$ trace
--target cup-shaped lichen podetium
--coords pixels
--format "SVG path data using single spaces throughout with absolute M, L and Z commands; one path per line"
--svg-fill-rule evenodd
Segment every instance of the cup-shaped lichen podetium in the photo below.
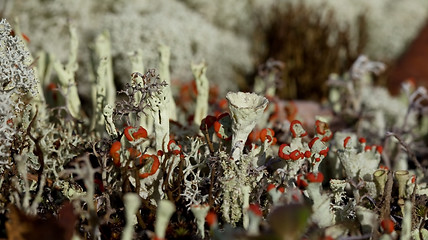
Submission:
M 232 139 L 232 159 L 238 160 L 242 152 L 245 143 L 249 134 L 255 126 L 259 118 L 262 116 L 265 109 L 267 107 L 268 101 L 265 97 L 258 95 L 254 93 L 248 93 L 238 92 L 236 93 L 230 92 L 226 95 L 229 105 L 229 109 L 233 120 L 232 127 L 233 132 Z
M 405 170 L 398 170 L 396 171 L 395 172 L 395 177 L 398 182 L 399 194 L 399 198 L 401 199 L 406 197 L 406 193 L 407 181 L 408 181 L 410 177 L 409 175 L 409 171 Z
M 377 169 L 373 174 L 378 196 L 383 196 L 386 182 L 387 180 L 388 170 L 384 169 Z

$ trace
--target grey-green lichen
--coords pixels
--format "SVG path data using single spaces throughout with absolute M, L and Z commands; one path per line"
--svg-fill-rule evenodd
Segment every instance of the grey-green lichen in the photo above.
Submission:
M 91 89 L 95 97 L 90 99 L 93 110 L 85 113 L 77 86 L 79 64 L 77 42 L 78 30 L 71 28 L 69 60 L 65 66 L 42 54 L 45 64 L 29 65 L 19 41 L 11 37 L 7 23 L 2 20 L 3 37 L 0 42 L 10 44 L 11 48 L 2 48 L 2 83 L 0 91 L 1 122 L 5 131 L 0 133 L 1 148 L 0 214 L 6 214 L 6 204 L 11 203 L 29 215 L 43 214 L 51 210 L 58 214 L 61 203 L 71 200 L 80 225 L 76 234 L 100 238 L 107 233 L 105 229 L 125 231 L 123 238 L 131 239 L 132 229 L 149 238 L 174 238 L 171 236 L 208 236 L 223 239 L 233 236 L 274 237 L 334 237 L 367 234 L 387 235 L 386 228 L 376 228 L 387 217 L 403 217 L 403 225 L 394 227 L 401 230 L 395 233 L 408 238 L 413 230 L 409 225 L 410 210 L 423 207 L 423 197 L 426 193 L 426 171 L 420 161 L 421 148 L 417 143 L 426 136 L 422 121 L 417 121 L 416 112 L 424 112 L 423 102 L 428 99 L 425 88 L 410 89 L 400 98 L 391 97 L 381 89 L 373 87 L 370 73 L 379 73 L 385 65 L 360 57 L 348 72 L 330 81 L 333 97 L 325 107 L 336 111 L 331 120 L 320 115 L 312 126 L 299 115 L 283 117 L 278 112 L 281 104 L 268 108 L 269 103 L 263 92 L 259 95 L 254 93 L 232 92 L 225 95 L 229 109 L 220 106 L 220 99 L 209 99 L 209 78 L 204 76 L 205 64 L 198 71 L 196 84 L 199 96 L 194 96 L 197 116 L 191 120 L 192 112 L 182 112 L 177 108 L 178 117 L 175 122 L 169 103 L 184 97 L 171 89 L 167 47 L 163 47 L 161 53 L 160 76 L 154 69 L 144 70 L 144 49 L 133 52 L 130 48 L 120 54 L 132 53 L 129 60 L 122 63 L 136 71 L 124 73 L 127 83 L 112 97 L 109 87 L 116 72 L 110 68 L 108 34 L 100 36 L 95 45 Z M 38 93 L 48 96 L 44 105 L 41 97 L 34 101 L 29 86 L 40 89 L 30 68 L 40 66 L 38 74 L 49 87 Z M 398 111 L 373 98 L 374 95 L 402 107 Z M 328 125 L 340 126 L 337 122 L 346 125 L 346 131 L 332 131 Z M 53 63 L 55 71 L 51 80 L 46 71 Z M 124 2 L 110 3 L 116 9 L 126 6 Z M 210 232 L 204 226 L 205 215 L 210 226 Z M 136 203 L 142 202 L 141 206 L 129 204 L 129 197 Z M 188 61 L 186 74 L 193 73 Z M 383 163 L 392 170 L 380 169 Z M 16 75 L 17 68 L 27 72 Z M 276 219 L 285 208 L 287 213 Z M 416 216 L 422 223 L 425 216 Z M 313 127 L 315 131 L 307 131 L 307 127 Z M 273 104 L 280 100 L 270 98 Z M 323 183 L 330 182 L 330 189 Z M 127 220 L 120 219 L 126 213 Z

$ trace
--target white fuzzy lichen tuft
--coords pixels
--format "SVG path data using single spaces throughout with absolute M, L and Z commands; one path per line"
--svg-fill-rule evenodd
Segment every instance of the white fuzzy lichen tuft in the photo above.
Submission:
M 23 42 L 16 36 L 11 35 L 12 29 L 9 23 L 4 18 L 0 22 L 0 85 L 0 92 L 11 91 L 15 93 L 25 94 L 28 92 L 33 96 L 37 94 L 37 81 L 35 77 L 34 72 L 31 67 L 30 53 L 26 51 Z
M 0 160 L 10 155 L 10 148 L 14 135 L 16 131 L 14 127 L 14 121 L 22 110 L 22 102 L 20 98 L 28 93 L 29 93 L 34 97 L 37 93 L 38 84 L 31 65 L 30 54 L 25 49 L 23 42 L 17 37 L 12 35 L 12 28 L 5 18 L 0 21 Z

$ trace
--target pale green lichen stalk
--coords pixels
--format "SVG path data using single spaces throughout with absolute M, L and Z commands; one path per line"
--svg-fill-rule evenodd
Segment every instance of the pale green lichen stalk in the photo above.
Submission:
M 136 217 L 135 215 L 139 208 L 141 204 L 141 198 L 137 195 L 139 194 L 132 193 L 128 193 L 122 198 L 124 198 L 124 202 L 126 213 L 126 225 L 124 228 L 122 235 L 122 240 L 129 240 L 133 239 L 134 227 L 137 221 L 136 222 Z
M 190 208 L 195 218 L 198 230 L 198 232 L 201 236 L 203 240 L 205 237 L 204 225 L 205 223 L 205 218 L 210 208 L 209 205 L 205 204 L 206 205 L 192 205 Z
M 400 239 L 405 240 L 409 240 L 411 239 L 412 225 L 412 211 L 413 205 L 411 201 L 410 200 L 406 200 L 404 204 L 403 214 L 402 229 L 400 236 Z
M 107 30 L 102 33 L 95 39 L 95 51 L 100 61 L 99 65 L 104 65 L 103 68 L 104 68 L 102 72 L 98 74 L 99 79 L 97 84 L 103 85 L 106 90 L 106 104 L 114 105 L 116 98 L 116 88 L 114 83 L 113 74 L 113 67 L 111 51 L 111 45 L 110 34 Z
M 151 134 L 153 131 L 153 127 L 154 121 L 153 117 L 149 114 L 145 114 L 141 113 L 131 113 L 130 117 L 130 121 L 133 126 L 141 126 L 147 130 L 148 134 Z M 128 53 L 128 56 L 131 63 L 131 67 L 132 73 L 144 73 L 143 52 L 140 48 L 138 50 Z M 143 87 L 144 85 L 143 79 L 138 77 L 132 77 L 130 84 L 134 86 L 138 86 Z M 138 108 L 143 96 L 141 92 L 136 92 L 134 95 L 134 102 L 133 105 Z
M 330 189 L 332 190 L 334 198 L 333 198 L 336 205 L 337 203 L 337 205 L 342 203 L 346 193 L 345 190 L 346 184 L 346 180 L 335 179 L 331 179 L 330 182 Z
M 407 183 L 410 177 L 409 172 L 406 170 L 397 170 L 399 171 L 395 171 L 394 176 L 398 183 L 399 198 L 402 199 L 406 197 Z
M 170 49 L 169 47 L 165 45 L 161 45 L 158 49 L 160 57 L 159 71 L 159 75 L 161 80 L 166 82 L 167 86 L 164 89 L 167 100 L 167 105 L 170 119 L 175 120 L 177 120 L 176 106 L 172 93 L 171 88 L 170 69 L 169 71 L 170 63 L 169 65 L 170 59 Z
M 40 78 L 39 70 L 38 70 L 40 58 L 37 62 L 38 64 L 36 69 L 36 67 L 32 68 L 36 82 L 37 82 L 37 91 L 39 94 L 32 95 L 32 100 L 33 100 L 35 104 L 33 104 L 32 114 L 35 114 L 36 111 L 38 111 L 40 115 L 45 116 L 46 102 L 43 94 L 41 94 L 43 91 L 43 82 Z M 14 18 L 14 28 L 13 30 L 15 34 L 15 36 L 19 38 L 25 51 L 29 53 L 30 53 L 30 51 L 26 42 L 23 36 L 21 31 L 20 22 L 18 18 Z M 30 66 L 35 63 L 35 59 L 33 58 L 31 54 L 28 54 L 28 63 L 26 63 Z
M 385 185 L 387 180 L 387 176 L 389 171 L 385 169 L 378 169 L 373 173 L 373 177 L 375 184 L 377 192 L 377 196 L 382 196 L 384 195 Z
M 128 53 L 128 55 L 129 59 L 131 63 L 131 72 L 139 72 L 143 73 L 145 69 L 144 68 L 143 56 L 143 52 L 141 49 L 137 49 L 137 50 Z
M 175 212 L 176 208 L 175 206 L 171 201 L 167 200 L 161 200 L 158 204 L 156 215 L 155 230 L 156 237 L 159 239 L 165 239 L 166 230 L 172 215 Z
M 248 93 L 238 92 L 236 93 L 230 92 L 225 96 L 229 104 L 229 108 L 233 122 L 232 127 L 233 132 L 231 145 L 232 149 L 231 155 L 234 160 L 239 160 L 243 150 L 243 148 L 248 136 L 255 126 L 260 117 L 262 117 L 264 111 L 268 104 L 268 100 L 264 97 L 258 95 L 254 93 Z
M 113 138 L 116 138 L 117 136 L 117 129 L 113 121 L 113 114 L 114 110 L 112 106 L 108 104 L 104 107 L 103 114 L 105 123 L 104 121 L 104 123 L 106 128 L 107 134 Z
M 377 224 L 378 214 L 374 211 L 369 209 L 362 206 L 357 206 L 355 207 L 356 215 L 357 217 L 360 222 L 363 234 L 372 234 L 373 231 L 377 228 Z
M 59 60 L 56 60 L 53 65 L 55 70 L 57 73 L 59 82 L 62 89 L 66 98 L 66 107 L 73 118 L 80 119 L 81 104 L 74 76 L 78 68 L 77 56 L 78 52 L 78 39 L 76 27 L 70 25 L 69 29 L 70 33 L 70 52 L 68 62 L 64 67 Z
M 95 131 L 99 134 L 101 134 L 104 127 L 104 120 L 103 111 L 106 104 L 106 93 L 107 89 L 105 88 L 105 84 L 103 84 L 104 79 L 108 76 L 106 75 L 107 71 L 107 59 L 101 59 L 98 67 L 97 74 L 97 79 L 95 83 L 92 87 L 92 94 L 93 108 L 94 112 L 92 117 L 91 126 L 91 130 Z
M 306 191 L 309 197 L 313 202 L 312 208 L 313 212 L 311 219 L 321 227 L 326 227 L 330 226 L 335 223 L 334 214 L 330 207 L 330 200 L 327 194 L 322 193 L 321 183 L 311 182 L 307 187 Z
M 152 94 L 153 95 L 147 100 L 151 108 L 151 115 L 154 121 L 154 129 L 156 136 L 156 150 L 162 150 L 167 149 L 167 145 L 169 141 L 169 114 L 167 104 L 167 98 L 166 93 L 163 88 Z
M 107 31 L 98 36 L 95 41 L 95 51 L 98 57 L 98 67 L 96 72 L 97 74 L 95 81 L 92 86 L 92 96 L 93 110 L 94 112 L 91 121 L 91 130 L 95 130 L 99 134 L 103 134 L 104 124 L 104 118 L 103 114 L 104 108 L 107 104 L 111 105 L 111 106 L 115 104 L 116 96 L 116 88 L 114 84 L 112 64 L 111 50 L 110 41 L 110 36 Z
M 249 204 L 249 196 L 253 189 L 257 187 L 257 183 L 261 180 L 264 175 L 264 171 L 257 170 L 255 165 L 253 165 L 254 159 L 258 157 L 255 153 L 243 154 L 239 159 L 239 161 L 231 161 L 229 155 L 222 151 L 220 154 L 221 165 L 224 177 L 220 178 L 222 194 L 222 205 L 221 207 L 222 215 L 226 222 L 234 225 L 242 219 L 245 228 L 249 227 L 249 220 L 247 211 Z M 247 173 L 251 171 L 251 176 Z
M 203 62 L 199 64 L 192 64 L 191 66 L 193 74 L 195 78 L 196 85 L 198 93 L 196 101 L 196 104 L 194 118 L 194 122 L 197 126 L 201 124 L 202 119 L 205 118 L 208 112 L 208 107 L 209 87 L 209 83 L 206 74 L 207 67 L 205 63 Z

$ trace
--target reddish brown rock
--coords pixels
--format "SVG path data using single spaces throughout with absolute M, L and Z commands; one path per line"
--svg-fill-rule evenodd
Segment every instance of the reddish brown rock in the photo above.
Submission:
M 413 41 L 402 55 L 391 68 L 388 75 L 388 80 L 387 82 L 388 88 L 392 94 L 397 95 L 400 91 L 401 83 L 407 79 L 413 79 L 417 86 L 428 86 L 428 21 L 421 30 L 419 34 Z

